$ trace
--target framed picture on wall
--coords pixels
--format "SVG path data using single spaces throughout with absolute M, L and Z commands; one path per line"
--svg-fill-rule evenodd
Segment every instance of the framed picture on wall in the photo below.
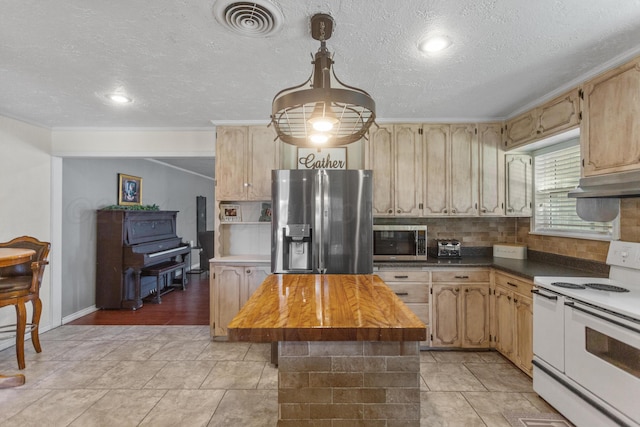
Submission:
M 118 205 L 128 206 L 129 205 L 141 205 L 142 201 L 141 195 L 142 189 L 142 178 L 125 174 L 118 173 Z

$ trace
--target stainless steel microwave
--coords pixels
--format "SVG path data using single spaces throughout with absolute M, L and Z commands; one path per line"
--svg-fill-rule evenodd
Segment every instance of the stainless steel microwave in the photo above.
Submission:
M 374 261 L 395 260 L 427 260 L 427 226 L 421 225 L 373 225 L 373 257 Z

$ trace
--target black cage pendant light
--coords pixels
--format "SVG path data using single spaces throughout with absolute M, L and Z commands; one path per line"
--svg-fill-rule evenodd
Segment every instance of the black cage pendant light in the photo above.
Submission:
M 332 147 L 346 145 L 357 141 L 364 137 L 367 131 L 375 119 L 375 102 L 368 93 L 363 90 L 343 84 L 335 75 L 332 69 L 333 61 L 326 47 L 326 41 L 331 37 L 334 25 L 333 18 L 327 14 L 316 14 L 311 19 L 311 33 L 313 38 L 321 42 L 320 48 L 315 55 L 312 74 L 308 80 L 300 85 L 282 90 L 273 98 L 271 121 L 275 127 L 278 136 L 283 142 L 302 147 Z

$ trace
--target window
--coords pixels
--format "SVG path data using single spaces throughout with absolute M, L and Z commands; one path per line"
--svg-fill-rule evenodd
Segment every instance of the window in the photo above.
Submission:
M 583 220 L 576 214 L 576 198 L 568 198 L 568 192 L 576 188 L 579 183 L 580 173 L 580 152 L 579 137 L 533 152 L 534 188 L 534 209 L 532 221 L 532 232 L 539 234 L 595 239 L 611 239 L 614 232 L 614 222 L 591 222 Z

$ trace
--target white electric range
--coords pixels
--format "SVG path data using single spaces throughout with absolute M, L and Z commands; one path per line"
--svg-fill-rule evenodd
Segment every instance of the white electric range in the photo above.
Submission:
M 570 420 L 578 426 L 640 426 L 640 243 L 614 241 L 610 245 L 607 260 L 610 270 L 609 278 L 536 276 L 534 280 L 534 322 L 533 329 L 534 371 L 533 376 L 534 390 Z

